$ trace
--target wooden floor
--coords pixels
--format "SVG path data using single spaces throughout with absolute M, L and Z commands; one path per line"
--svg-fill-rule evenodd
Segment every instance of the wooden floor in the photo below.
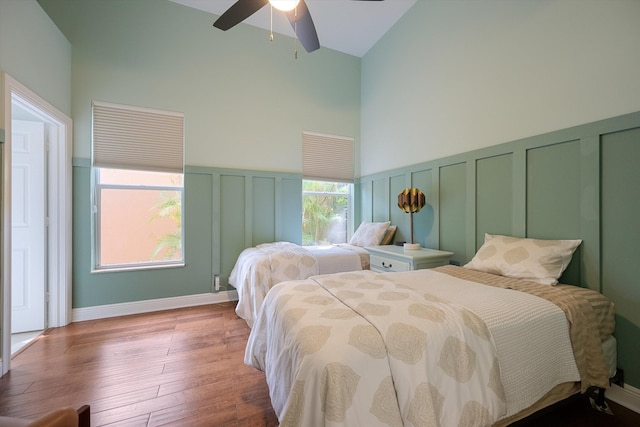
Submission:
M 0 415 L 34 417 L 64 405 L 76 407 L 86 404 L 91 405 L 92 425 L 143 426 L 171 425 L 190 426 L 274 426 L 279 423 L 271 407 L 264 375 L 260 371 L 242 364 L 249 329 L 244 321 L 234 314 L 235 303 L 218 304 L 139 315 L 74 323 L 67 327 L 51 329 L 12 360 L 11 370 L 0 382 Z
M 0 415 L 27 417 L 35 417 L 61 406 L 79 407 L 84 404 L 91 405 L 92 425 L 143 426 L 173 425 L 188 426 L 276 426 L 278 422 L 270 403 L 264 374 L 242 363 L 249 330 L 244 321 L 236 317 L 233 302 L 139 315 L 75 323 L 67 327 L 51 329 L 13 359 L 11 371 L 0 380 Z M 529 419 L 520 426 L 640 426 L 640 415 L 614 405 L 614 417 L 593 411 L 584 400 L 578 400 L 545 416 Z

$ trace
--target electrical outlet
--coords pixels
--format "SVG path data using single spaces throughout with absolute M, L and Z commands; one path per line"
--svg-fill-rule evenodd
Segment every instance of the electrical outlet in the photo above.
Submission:
M 214 275 L 213 284 L 214 285 L 213 288 L 214 292 L 218 292 L 220 289 L 220 279 L 219 275 Z

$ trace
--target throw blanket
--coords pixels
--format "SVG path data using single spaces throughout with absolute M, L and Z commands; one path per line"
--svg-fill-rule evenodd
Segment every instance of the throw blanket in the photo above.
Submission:
M 262 305 L 264 297 L 269 289 L 274 285 L 283 281 L 305 278 L 318 274 L 319 269 L 317 259 L 304 248 L 295 244 L 287 242 L 264 243 L 253 248 L 245 249 L 240 255 L 229 277 L 229 282 L 237 289 L 239 300 L 236 310 L 237 315 L 246 320 L 248 325 L 252 327 Z
M 451 276 L 505 289 L 512 289 L 538 296 L 551 302 L 562 309 L 571 325 L 570 334 L 575 358 L 580 375 L 581 389 L 583 393 L 591 386 L 609 388 L 609 376 L 601 343 L 613 333 L 615 325 L 614 304 L 601 294 L 589 289 L 568 285 L 549 286 L 462 268 L 451 266 L 444 266 L 434 269 Z

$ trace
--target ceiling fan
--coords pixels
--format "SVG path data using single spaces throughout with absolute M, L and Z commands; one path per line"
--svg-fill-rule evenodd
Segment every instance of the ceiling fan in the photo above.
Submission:
M 238 0 L 217 19 L 213 25 L 217 28 L 225 31 L 233 27 L 252 15 L 266 5 L 269 4 L 275 8 L 284 12 L 292 26 L 297 37 L 307 52 L 311 52 L 319 49 L 320 45 L 317 34 L 316 29 L 307 6 L 304 0 Z M 361 1 L 384 1 L 382 0 L 358 0 Z

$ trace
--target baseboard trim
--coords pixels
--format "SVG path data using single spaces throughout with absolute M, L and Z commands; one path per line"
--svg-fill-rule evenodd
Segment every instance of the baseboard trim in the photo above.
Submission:
M 640 390 L 625 383 L 624 387 L 613 385 L 605 391 L 605 397 L 610 400 L 623 406 L 635 412 L 640 413 Z
M 238 301 L 237 291 L 235 290 L 217 292 L 158 299 L 97 306 L 72 309 L 72 321 L 74 322 L 99 319 L 113 317 L 179 308 L 233 301 Z

